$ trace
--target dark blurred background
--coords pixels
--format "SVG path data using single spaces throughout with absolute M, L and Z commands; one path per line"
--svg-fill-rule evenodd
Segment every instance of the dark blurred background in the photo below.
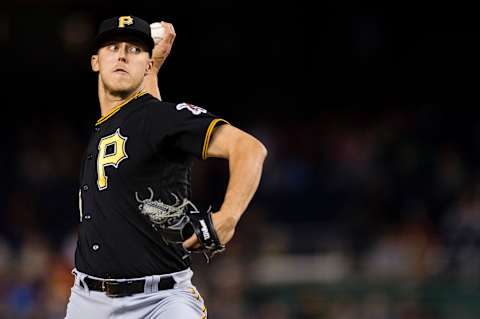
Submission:
M 177 36 L 172 52 L 158 76 L 163 100 L 193 103 L 221 116 L 262 140 L 269 151 L 261 184 L 226 253 L 207 266 L 200 258 L 194 263 L 194 281 L 206 301 L 210 318 L 389 319 L 478 318 L 480 314 L 480 169 L 480 119 L 478 91 L 479 55 L 476 10 L 460 2 L 448 3 L 417 1 L 341 1 L 269 3 L 254 1 L 136 1 L 127 5 L 112 1 L 24 0 L 0 4 L 0 50 L 3 94 L 0 159 L 0 318 L 63 318 L 72 281 L 73 253 L 78 219 L 77 180 L 81 155 L 99 113 L 95 74 L 90 71 L 90 46 L 100 20 L 117 15 L 137 15 L 151 22 L 164 20 L 174 24 Z M 193 177 L 195 202 L 220 206 L 227 179 L 227 163 L 213 159 L 196 163 Z

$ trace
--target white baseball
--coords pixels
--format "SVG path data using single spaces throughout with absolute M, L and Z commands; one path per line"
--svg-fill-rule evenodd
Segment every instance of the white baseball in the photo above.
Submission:
M 150 25 L 151 29 L 151 35 L 154 40 L 155 43 L 157 43 L 162 40 L 165 34 L 165 29 L 160 22 L 155 22 Z

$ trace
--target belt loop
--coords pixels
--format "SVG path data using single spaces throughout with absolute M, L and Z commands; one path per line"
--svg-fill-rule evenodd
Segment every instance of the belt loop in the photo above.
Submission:
M 173 274 L 173 278 L 175 282 L 174 288 L 182 288 L 191 286 L 191 279 L 193 275 L 193 271 L 189 268 L 186 269 L 186 270 Z
M 144 291 L 146 293 L 151 293 L 153 292 L 154 280 L 154 276 L 147 276 L 146 278 L 145 276 L 145 280 Z
M 158 285 L 161 279 L 161 276 L 159 275 L 153 275 L 152 278 L 153 276 L 152 287 L 152 293 L 157 292 L 158 292 Z
M 89 288 L 84 279 L 88 276 L 87 275 L 82 273 L 76 272 L 76 277 L 80 286 L 80 282 L 81 283 L 85 292 L 90 293 L 90 292 Z

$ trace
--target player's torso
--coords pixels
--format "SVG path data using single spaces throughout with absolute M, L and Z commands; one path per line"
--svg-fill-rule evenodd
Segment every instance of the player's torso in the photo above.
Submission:
M 156 231 L 147 216 L 142 215 L 140 208 L 144 200 L 156 200 L 173 207 L 178 204 L 177 198 L 190 198 L 190 180 L 191 158 L 169 148 L 167 143 L 159 148 L 152 145 L 148 138 L 148 127 L 145 122 L 146 115 L 141 97 L 137 101 L 131 102 L 109 118 L 99 121 L 95 127 L 82 162 L 79 193 L 81 222 L 76 257 L 76 265 L 81 271 L 100 277 L 124 278 L 178 271 L 188 267 L 188 260 L 182 259 L 183 253 L 180 247 L 167 246 Z

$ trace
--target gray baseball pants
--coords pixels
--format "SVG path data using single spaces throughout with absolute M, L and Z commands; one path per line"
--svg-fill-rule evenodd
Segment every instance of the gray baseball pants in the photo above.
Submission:
M 76 270 L 71 271 L 75 274 L 75 280 L 67 307 L 65 319 L 113 319 L 117 318 L 128 319 L 207 319 L 207 311 L 202 298 L 199 294 L 196 288 L 192 285 L 191 280 L 193 273 L 190 268 L 180 272 L 170 274 L 176 282 L 173 289 L 164 290 L 158 291 L 158 285 L 161 275 L 143 277 L 138 279 L 145 279 L 145 289 L 143 293 L 122 297 L 108 297 L 105 292 L 93 291 L 89 291 L 84 281 L 87 276 L 96 279 L 102 279 L 93 276 L 89 276 Z

